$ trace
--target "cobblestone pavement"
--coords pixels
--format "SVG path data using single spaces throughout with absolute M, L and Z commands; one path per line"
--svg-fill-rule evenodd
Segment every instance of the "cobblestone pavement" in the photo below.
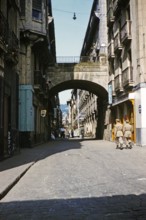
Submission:
M 115 144 L 104 141 L 86 140 L 82 141 L 78 140 L 63 140 L 61 141 L 54 141 L 43 146 L 37 152 L 37 147 L 32 150 L 31 153 L 33 156 L 33 150 L 36 155 L 37 161 L 33 163 L 25 174 L 0 202 L 0 220 L 24 220 L 28 219 L 35 220 L 146 220 L 146 148 L 142 148 L 136 146 L 131 150 L 126 149 L 122 150 L 115 149 Z M 11 169 L 2 170 L 5 173 L 11 172 Z M 19 168 L 24 164 L 20 165 L 14 168 Z

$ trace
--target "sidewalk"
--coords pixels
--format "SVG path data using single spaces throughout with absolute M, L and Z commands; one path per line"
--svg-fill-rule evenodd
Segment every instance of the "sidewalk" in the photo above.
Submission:
M 43 158 L 47 156 L 47 152 L 48 146 L 51 146 L 53 142 L 49 142 L 41 145 L 39 145 L 33 148 L 24 148 L 20 150 L 20 153 L 12 157 L 0 162 L 0 201 L 7 193 L 17 182 L 26 172 L 36 161 Z

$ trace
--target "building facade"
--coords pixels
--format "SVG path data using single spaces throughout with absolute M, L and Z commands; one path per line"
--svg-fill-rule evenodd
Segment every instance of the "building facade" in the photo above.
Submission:
M 81 52 L 81 58 L 87 57 L 89 57 L 90 61 L 95 62 L 97 61 L 105 63 L 107 60 L 107 30 L 106 11 L 106 1 L 100 0 L 95 0 L 93 1 L 93 5 L 92 7 L 89 21 L 85 37 Z
M 48 140 L 48 130 L 49 116 L 48 112 L 49 106 L 48 107 L 49 91 L 49 83 L 46 76 L 48 64 L 54 62 L 55 62 L 55 49 L 54 24 L 52 14 L 51 0 L 31 0 L 33 1 L 25 0 L 20 0 L 21 11 L 20 24 L 20 59 L 19 66 L 20 64 L 19 97 L 19 121 L 20 141 L 20 145 L 23 147 L 28 146 Z
M 105 66 L 107 66 L 108 62 L 107 61 L 107 17 L 106 19 L 107 8 L 106 1 L 100 0 L 94 0 L 88 25 L 83 45 L 81 52 L 81 59 L 87 59 L 91 62 L 96 62 Z M 87 113 L 86 111 L 88 108 L 88 116 L 86 113 L 86 120 L 85 118 L 86 124 L 85 133 L 92 134 L 90 135 L 99 139 L 110 139 L 111 127 L 107 122 L 108 121 L 104 122 L 104 120 L 107 110 L 108 112 L 107 105 L 107 100 L 102 99 L 102 94 L 97 95 L 86 91 L 80 91 L 80 95 L 82 96 L 82 100 L 83 100 L 80 104 L 83 111 Z M 89 90 L 90 92 L 90 87 Z
M 108 50 L 109 72 L 109 103 L 111 106 L 111 110 L 112 126 L 116 118 L 120 118 L 120 119 L 124 124 L 126 119 L 129 119 L 134 128 L 133 139 L 136 143 L 142 146 L 146 145 L 146 139 L 144 134 L 146 130 L 146 120 L 144 112 L 146 110 L 145 97 L 146 86 L 145 75 L 146 70 L 145 59 L 146 47 L 145 49 L 146 40 L 145 36 L 146 32 L 146 27 L 145 23 L 146 19 L 145 15 L 146 3 L 144 0 L 140 1 L 134 0 L 107 0 L 107 14 L 108 36 Z
M 51 137 L 51 133 L 54 134 L 55 137 L 59 137 L 60 129 L 62 126 L 62 112 L 60 107 L 60 103 L 59 96 L 57 93 L 56 95 L 50 98 L 49 99 L 49 107 L 48 111 L 49 117 L 49 128 L 48 130 L 49 134 L 49 138 Z
M 0 0 L 0 5 L 0 158 L 3 158 L 9 156 L 18 150 L 19 143 L 18 126 L 18 97 L 19 75 L 18 61 L 19 57 L 19 13 L 19 0 L 9 1 L 11 0 L 5 1 Z
M 85 90 L 77 89 L 73 89 L 72 92 L 71 96 L 71 100 L 67 102 L 69 107 L 68 116 L 69 127 L 70 133 L 70 135 L 72 130 L 74 134 L 74 135 L 79 137 L 82 136 L 94 138 L 97 138 L 97 131 L 98 125 L 97 127 L 98 121 L 98 97 L 90 92 Z
M 97 137 L 98 117 L 98 97 L 94 94 L 91 93 L 91 92 L 83 90 L 78 90 L 79 109 L 78 114 L 79 112 L 79 121 L 81 129 L 80 133 L 84 133 L 84 136 L 88 137 L 95 138 Z

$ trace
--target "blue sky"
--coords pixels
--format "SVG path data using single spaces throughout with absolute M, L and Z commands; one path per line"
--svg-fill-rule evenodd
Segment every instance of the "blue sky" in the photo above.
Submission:
M 88 23 L 92 5 L 93 4 L 93 0 L 52 0 L 52 8 L 55 26 L 56 48 L 57 57 L 58 56 L 75 56 L 79 57 L 81 52 Z M 66 92 L 61 92 L 59 95 L 61 104 L 66 103 L 66 102 L 70 97 L 70 92 L 66 90 Z M 72 19 L 75 12 L 77 18 L 76 20 Z

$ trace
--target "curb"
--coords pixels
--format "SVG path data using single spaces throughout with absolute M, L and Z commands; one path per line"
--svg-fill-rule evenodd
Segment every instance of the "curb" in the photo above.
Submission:
M 36 162 L 38 160 L 35 161 L 24 170 L 20 175 L 16 177 L 17 178 L 4 189 L 6 190 L 3 190 L 0 194 L 0 200 L 4 198 L 7 194 L 17 183 L 25 174 Z

